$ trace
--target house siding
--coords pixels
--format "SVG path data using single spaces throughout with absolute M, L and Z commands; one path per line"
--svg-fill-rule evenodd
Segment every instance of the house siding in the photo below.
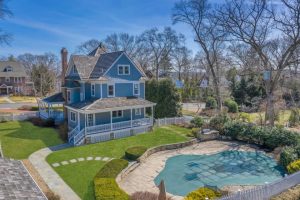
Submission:
M 110 123 L 110 112 L 105 112 L 101 113 L 96 113 L 95 115 L 95 119 L 96 125 L 106 124 Z
M 102 98 L 107 98 L 108 97 L 107 84 L 102 84 L 102 96 L 103 94 Z
M 91 99 L 91 83 L 85 83 L 85 99 L 87 100 Z
M 145 83 L 140 83 L 140 98 L 143 98 L 144 100 L 145 96 Z
M 129 80 L 134 81 L 136 81 L 140 79 L 142 75 L 140 71 L 136 68 L 126 55 L 123 54 L 115 64 L 107 71 L 106 75 L 113 78 L 117 78 Z M 119 64 L 124 65 L 129 65 L 130 67 L 130 74 L 128 75 L 118 75 L 118 65 L 121 65 Z
M 131 83 L 116 83 L 115 85 L 115 89 L 116 93 L 115 96 L 118 97 L 122 97 L 133 96 L 133 84 Z
M 95 84 L 95 97 L 98 98 L 102 98 L 101 95 L 101 84 Z

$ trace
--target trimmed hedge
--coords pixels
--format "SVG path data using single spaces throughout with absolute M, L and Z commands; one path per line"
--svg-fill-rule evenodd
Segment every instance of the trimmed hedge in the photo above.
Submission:
M 185 200 L 202 200 L 211 199 L 215 199 L 219 197 L 221 197 L 221 193 L 212 189 L 203 187 L 198 189 L 194 191 L 193 191 L 187 195 L 184 199 Z
M 124 192 L 117 184 L 115 179 L 120 172 L 125 168 L 128 166 L 128 161 L 121 159 L 114 159 L 105 164 L 96 175 L 94 178 L 94 186 L 95 196 L 96 200 L 105 200 L 109 199 L 122 200 L 130 200 L 129 195 Z
M 224 102 L 224 105 L 228 108 L 228 112 L 233 113 L 237 113 L 238 111 L 238 105 L 234 100 L 230 99 L 226 99 Z
M 198 116 L 197 116 L 193 118 L 190 123 L 195 127 L 197 128 L 201 128 L 203 126 L 204 122 L 203 118 Z
M 136 146 L 132 147 L 129 147 L 125 152 L 125 157 L 130 160 L 136 160 L 148 149 L 144 146 Z
M 210 109 L 214 109 L 217 108 L 217 102 L 215 98 L 213 97 L 208 97 L 206 101 L 206 103 L 205 107 Z
M 288 173 L 290 174 L 300 171 L 300 160 L 296 160 L 296 161 L 290 163 L 287 167 Z

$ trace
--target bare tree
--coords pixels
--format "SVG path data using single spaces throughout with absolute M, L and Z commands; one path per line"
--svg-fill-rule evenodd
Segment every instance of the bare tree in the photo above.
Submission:
M 184 47 L 179 47 L 175 49 L 175 50 L 171 55 L 173 59 L 174 64 L 174 68 L 178 73 L 178 80 L 182 81 L 182 73 L 183 71 L 186 73 L 190 67 L 192 61 L 191 60 L 191 51 L 186 48 L 188 47 L 182 46 Z
M 159 77 L 159 70 L 161 69 L 161 65 L 164 58 L 172 53 L 171 52 L 175 50 L 177 46 L 181 44 L 183 40 L 183 35 L 177 33 L 169 27 L 165 27 L 163 31 L 161 32 L 156 28 L 151 29 L 146 31 L 139 37 L 139 40 L 142 44 L 143 49 L 144 47 L 144 51 L 149 57 L 149 61 L 152 63 L 156 78 L 157 80 Z
M 266 76 L 265 85 L 267 96 L 266 117 L 269 121 L 269 124 L 273 126 L 275 121 L 274 96 L 274 92 L 277 87 L 283 70 L 290 66 L 292 63 L 297 62 L 298 56 L 295 60 L 294 54 L 300 45 L 300 2 L 296 0 L 281 0 L 277 5 L 277 6 L 270 1 L 264 0 L 254 0 L 250 2 L 242 0 L 230 0 L 218 10 L 218 22 L 224 29 L 223 31 L 229 34 L 229 40 L 244 44 L 255 51 L 259 58 L 259 69 L 264 72 Z
M 221 64 L 222 51 L 224 48 L 224 33 L 220 32 L 216 22 L 212 16 L 212 9 L 210 5 L 207 0 L 181 0 L 180 2 L 176 3 L 173 12 L 173 23 L 185 23 L 191 27 L 195 35 L 195 41 L 199 44 L 204 55 L 205 60 L 204 64 L 208 66 L 209 71 L 212 76 L 214 89 L 216 96 L 218 105 L 218 109 L 221 113 L 222 107 L 222 99 L 220 91 L 220 76 L 219 72 L 221 67 L 220 62 Z
M 10 11 L 6 5 L 6 4 L 4 0 L 0 0 L 0 20 L 4 20 L 7 16 L 8 17 L 12 16 L 12 12 Z M 0 45 L 5 45 L 3 44 L 9 45 L 12 39 L 12 35 L 1 28 L 0 29 Z
M 88 54 L 100 45 L 101 42 L 99 40 L 95 39 L 91 39 L 82 43 L 78 46 L 77 47 L 75 51 L 77 52 L 75 53 L 86 54 L 84 55 Z

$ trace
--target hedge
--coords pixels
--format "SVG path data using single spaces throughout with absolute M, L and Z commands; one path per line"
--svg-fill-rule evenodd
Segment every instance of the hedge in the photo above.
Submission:
M 193 191 L 187 195 L 184 199 L 185 200 L 201 200 L 212 199 L 216 199 L 217 197 L 221 197 L 221 193 L 212 189 L 203 187 L 198 189 L 194 191 Z
M 300 171 L 300 160 L 296 160 L 296 161 L 290 163 L 287 167 L 288 173 L 290 174 Z
M 226 99 L 224 102 L 224 105 L 228 108 L 228 112 L 233 113 L 237 113 L 238 111 L 238 105 L 234 100 L 230 99 Z
M 206 101 L 206 103 L 205 107 L 210 109 L 214 109 L 217 108 L 217 103 L 216 99 L 212 97 L 208 97 Z
M 145 146 L 136 146 L 128 148 L 125 152 L 125 157 L 130 160 L 135 160 L 141 156 L 147 149 Z
M 203 118 L 198 116 L 197 116 L 193 118 L 190 123 L 195 127 L 197 128 L 201 128 L 203 126 L 204 122 Z
M 105 200 L 109 199 L 120 200 L 128 200 L 130 199 L 128 195 L 120 188 L 119 187 L 115 179 L 120 172 L 125 168 L 128 166 L 128 162 L 126 160 L 120 159 L 114 159 L 105 164 L 96 175 L 94 178 L 94 186 L 95 196 L 96 200 Z

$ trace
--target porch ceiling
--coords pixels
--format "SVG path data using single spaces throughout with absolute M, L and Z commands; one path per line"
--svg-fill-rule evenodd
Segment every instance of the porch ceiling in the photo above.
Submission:
M 72 104 L 67 107 L 69 107 L 75 109 L 79 109 L 87 111 L 91 111 L 96 110 L 120 108 L 129 107 L 136 107 L 141 106 L 139 107 L 153 106 L 156 104 L 155 103 L 148 101 L 144 99 L 136 98 L 116 97 L 114 98 L 109 98 L 99 99 L 92 101 L 86 101 Z

